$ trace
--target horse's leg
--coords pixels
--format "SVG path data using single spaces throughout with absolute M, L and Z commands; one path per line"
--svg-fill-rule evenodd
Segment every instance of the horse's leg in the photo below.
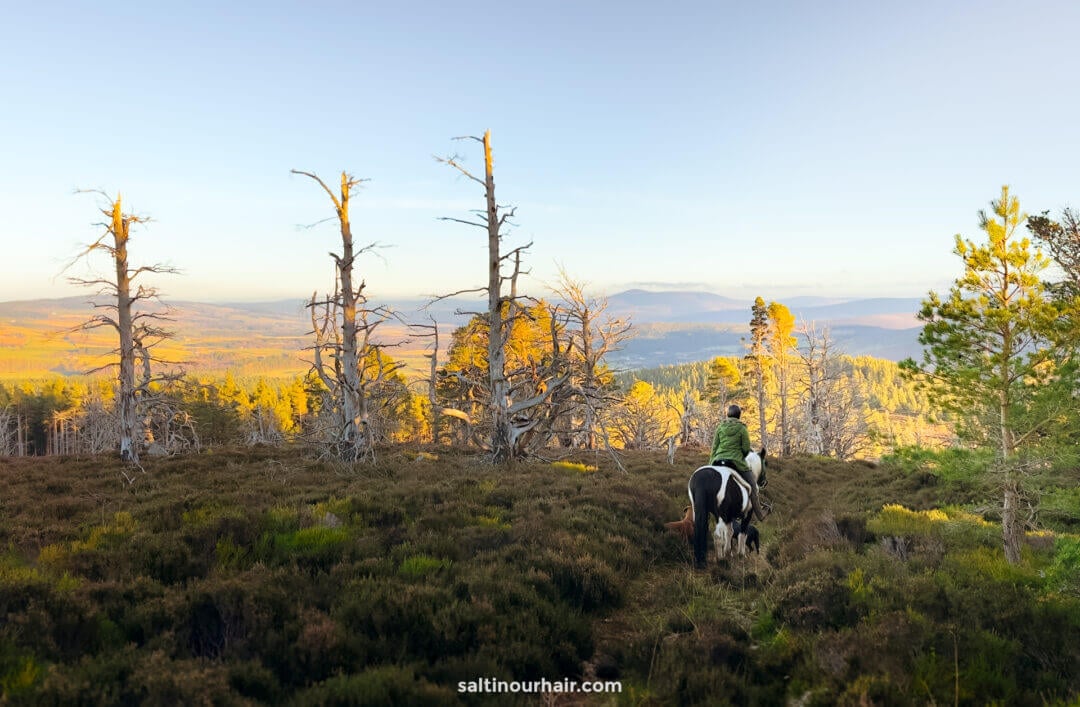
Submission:
M 728 525 L 718 518 L 714 532 L 716 552 L 718 560 L 725 559 L 731 540 L 728 533 Z
M 744 529 L 744 531 L 739 533 L 738 538 L 738 552 L 741 557 L 745 557 L 747 555 L 746 540 L 747 534 Z

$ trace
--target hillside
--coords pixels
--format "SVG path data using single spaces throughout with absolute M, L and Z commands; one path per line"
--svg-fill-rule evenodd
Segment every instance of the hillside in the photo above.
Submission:
M 214 304 L 185 301 L 169 302 L 175 337 L 157 349 L 163 359 L 184 362 L 186 370 L 197 374 L 229 371 L 238 376 L 295 376 L 308 371 L 304 350 L 310 343 L 311 321 L 301 299 L 267 302 Z M 696 292 L 652 292 L 633 290 L 610 296 L 608 313 L 634 321 L 637 336 L 610 357 L 609 364 L 624 370 L 703 360 L 716 356 L 742 353 L 751 302 Z M 90 332 L 71 331 L 94 312 L 86 297 L 0 302 L 0 379 L 14 380 L 59 375 L 78 375 L 107 363 L 115 342 L 106 328 Z M 834 300 L 821 298 L 794 298 L 791 311 L 801 320 L 830 326 L 835 340 L 846 353 L 898 360 L 919 354 L 914 316 L 917 299 Z M 429 324 L 432 316 L 439 324 L 444 352 L 451 331 L 468 318 L 456 312 L 481 309 L 474 301 L 457 299 L 439 302 L 426 309 L 424 300 L 414 299 L 387 302 L 407 322 Z M 393 345 L 390 353 L 416 371 L 426 371 L 427 340 L 415 336 L 404 323 L 392 319 L 379 328 L 379 337 Z
M 672 467 L 657 454 L 627 454 L 625 474 L 603 456 L 578 460 L 597 467 L 527 463 L 504 470 L 453 450 L 386 449 L 374 466 L 337 467 L 310 460 L 296 450 L 258 448 L 151 460 L 130 485 L 121 482 L 119 462 L 109 458 L 0 458 L 6 491 L 0 499 L 0 599 L 7 619 L 0 627 L 0 700 L 21 704 L 215 703 L 220 704 L 538 704 L 538 697 L 459 693 L 458 684 L 481 679 L 619 681 L 618 704 L 716 704 L 717 696 L 736 704 L 1065 703 L 1080 697 L 1080 587 L 1072 570 L 1080 542 L 1074 536 L 1032 535 L 1023 567 L 1003 562 L 997 525 L 958 507 L 981 497 L 928 461 L 898 467 L 797 458 L 773 463 L 769 470 L 773 515 L 762 525 L 763 553 L 690 570 L 688 548 L 662 525 L 681 516 L 686 480 L 701 454 L 681 451 Z M 547 704 L 610 704 L 614 698 L 548 695 Z
M 297 376 L 308 371 L 306 348 L 310 346 L 312 325 L 302 299 L 270 302 L 215 304 L 183 301 L 169 302 L 170 328 L 176 335 L 157 348 L 157 355 L 166 360 L 183 362 L 185 369 L 193 373 L 223 373 L 227 370 L 238 376 Z M 21 379 L 54 375 L 79 375 L 109 362 L 109 352 L 115 348 L 115 333 L 104 328 L 89 332 L 72 331 L 94 312 L 86 297 L 0 303 L 0 378 Z M 411 341 L 406 325 L 390 319 L 378 329 L 383 340 L 394 344 L 390 354 L 419 369 L 424 361 L 425 341 Z M 456 318 L 445 307 L 436 311 L 446 340 Z

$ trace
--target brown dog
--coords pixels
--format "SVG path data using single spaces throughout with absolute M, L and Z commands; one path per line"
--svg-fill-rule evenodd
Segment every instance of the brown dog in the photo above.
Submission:
M 665 523 L 665 527 L 679 534 L 688 542 L 692 540 L 694 535 L 694 529 L 693 510 L 691 506 L 687 506 L 684 510 L 684 518 L 678 521 Z

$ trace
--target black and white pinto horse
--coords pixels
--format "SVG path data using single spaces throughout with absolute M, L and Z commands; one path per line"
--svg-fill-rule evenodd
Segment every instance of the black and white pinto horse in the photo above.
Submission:
M 725 558 L 730 548 L 733 537 L 736 533 L 733 524 L 748 523 L 752 513 L 752 506 L 750 498 L 751 488 L 736 470 L 721 464 L 699 467 L 691 476 L 687 486 L 693 510 L 694 528 L 694 560 L 698 567 L 704 566 L 706 559 L 708 522 L 710 514 L 718 519 L 714 530 L 717 559 Z M 752 452 L 745 457 L 760 491 L 767 483 L 765 472 L 765 448 L 758 452 Z M 738 533 L 738 551 L 740 555 L 746 555 L 746 533 Z

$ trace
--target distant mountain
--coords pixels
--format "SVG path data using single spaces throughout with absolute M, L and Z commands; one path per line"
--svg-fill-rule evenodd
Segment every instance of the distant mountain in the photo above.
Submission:
M 838 320 L 860 318 L 872 316 L 904 314 L 911 316 L 915 321 L 915 313 L 920 310 L 922 300 L 918 298 L 871 298 L 869 299 L 859 299 L 815 306 L 797 305 L 788 305 L 793 314 L 799 319 L 808 321 L 817 320 Z
M 734 299 L 707 292 L 689 291 L 665 291 L 657 292 L 638 289 L 633 289 L 614 294 L 608 297 L 609 309 L 622 309 L 648 313 L 650 317 L 649 321 L 654 321 L 653 317 L 664 317 L 689 311 L 696 312 L 705 312 L 735 310 L 749 307 L 752 301 Z
M 641 290 L 632 290 L 608 296 L 609 312 L 617 316 L 628 317 L 638 323 L 672 322 L 687 323 L 748 324 L 751 314 L 752 300 L 739 300 L 702 292 L 653 292 Z M 781 300 L 801 322 L 840 323 L 887 328 L 912 328 L 919 325 L 915 315 L 922 301 L 917 298 L 878 298 L 850 299 L 815 297 L 809 296 Z
M 817 296 L 795 296 L 797 297 L 784 298 L 783 303 L 791 309 L 806 307 L 815 307 L 842 303 L 852 301 L 853 298 L 827 297 Z
M 220 303 L 214 306 L 230 309 L 267 314 L 286 316 L 291 316 L 303 313 L 307 300 L 296 298 L 272 301 L 250 302 L 236 302 Z M 181 303 L 190 305 L 196 303 Z
M 691 323 L 649 323 L 635 326 L 636 336 L 623 344 L 622 349 L 609 355 L 609 364 L 620 370 L 647 368 L 705 360 L 720 356 L 743 356 L 746 352 L 745 342 L 749 327 L 725 324 Z M 837 350 L 852 356 L 865 355 L 896 361 L 911 357 L 918 358 L 921 354 L 921 347 L 918 343 L 919 328 L 895 329 L 857 325 L 833 325 L 818 323 L 828 327 L 830 336 Z
M 608 296 L 608 312 L 615 316 L 629 317 L 634 323 L 638 335 L 610 358 L 613 365 L 627 369 L 691 362 L 723 355 L 744 355 L 753 300 L 730 298 L 703 292 L 629 290 Z M 837 298 L 802 296 L 780 301 L 795 315 L 797 323 L 813 323 L 820 328 L 827 327 L 839 350 L 851 355 L 869 355 L 896 361 L 921 355 L 918 337 L 921 327 L 915 316 L 922 302 L 917 298 Z

